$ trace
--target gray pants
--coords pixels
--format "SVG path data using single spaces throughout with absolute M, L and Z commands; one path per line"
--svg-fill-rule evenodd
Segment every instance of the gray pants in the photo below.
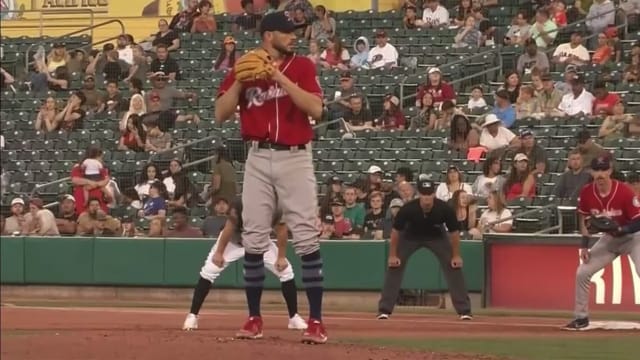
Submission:
M 401 262 L 400 267 L 394 268 L 388 268 L 386 273 L 380 301 L 378 307 L 380 313 L 391 314 L 397 301 L 403 278 L 404 271 L 409 259 L 414 252 L 423 247 L 432 251 L 439 261 L 447 283 L 454 308 L 458 314 L 471 314 L 471 309 L 470 302 L 463 274 L 462 269 L 455 269 L 451 267 L 452 249 L 451 243 L 447 239 L 427 240 L 409 240 L 401 236 L 398 245 L 398 256 Z M 425 276 L 437 276 L 437 274 L 425 274 Z
M 632 260 L 635 265 L 636 274 L 640 277 L 640 232 L 637 233 L 615 238 L 607 234 L 603 235 L 594 245 L 590 251 L 590 258 L 588 262 L 580 264 L 577 269 L 576 274 L 575 305 L 574 313 L 576 318 L 583 318 L 588 317 L 589 294 L 591 279 L 594 274 L 602 269 L 609 264 L 620 255 L 630 255 Z
M 317 221 L 317 187 L 312 161 L 311 146 L 306 149 L 282 150 L 259 149 L 252 146 L 249 152 L 245 167 L 242 196 L 243 209 L 242 213 L 243 223 L 243 245 L 247 253 L 262 254 L 268 251 L 271 243 L 270 235 L 272 231 L 273 215 L 279 205 L 283 212 L 283 218 L 293 236 L 293 246 L 296 252 L 300 256 L 312 253 L 319 249 L 319 245 Z

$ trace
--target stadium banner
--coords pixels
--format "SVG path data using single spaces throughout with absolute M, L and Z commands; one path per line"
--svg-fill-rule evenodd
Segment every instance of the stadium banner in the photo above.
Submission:
M 96 17 L 104 18 L 151 17 L 164 17 L 173 16 L 184 8 L 188 0 L 0 0 L 2 20 L 19 19 L 39 19 L 39 14 L 33 10 L 54 10 L 89 9 L 93 10 Z M 331 11 L 364 10 L 372 9 L 372 0 L 354 0 L 346 3 L 338 0 L 316 0 L 311 3 L 315 5 L 323 4 Z M 243 12 L 239 0 L 212 0 L 214 14 L 225 13 L 237 14 Z M 378 10 L 382 11 L 400 7 L 400 0 L 377 0 Z M 264 9 L 267 0 L 254 0 L 255 9 Z
M 544 310 L 572 310 L 574 305 L 576 269 L 580 262 L 578 251 L 580 240 L 578 236 L 559 236 L 547 235 L 543 238 L 527 235 L 492 235 L 486 240 L 485 257 L 485 306 L 498 308 Z M 621 255 L 591 278 L 590 310 L 633 312 L 640 312 L 640 278 L 636 273 L 633 261 L 629 255 Z

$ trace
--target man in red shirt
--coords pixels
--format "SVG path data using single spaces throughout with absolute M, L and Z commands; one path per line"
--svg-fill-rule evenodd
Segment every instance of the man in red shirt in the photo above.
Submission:
M 619 95 L 613 93 L 609 93 L 604 82 L 597 82 L 593 88 L 593 94 L 595 98 L 593 105 L 593 109 L 592 113 L 594 116 L 603 115 L 612 115 L 614 105 L 620 101 Z
M 303 278 L 310 309 L 308 328 L 303 333 L 302 342 L 320 344 L 327 342 L 327 335 L 321 320 L 323 289 L 322 261 L 316 223 L 317 192 L 310 144 L 314 134 L 308 118 L 320 121 L 323 112 L 322 91 L 318 82 L 315 65 L 306 57 L 293 53 L 295 25 L 284 12 L 274 12 L 265 16 L 260 24 L 261 46 L 270 55 L 273 62 L 273 71 L 268 79 L 239 81 L 233 68 L 221 84 L 215 107 L 215 118 L 220 122 L 230 118 L 238 105 L 240 110 L 241 136 L 251 145 L 245 167 L 242 197 L 244 226 L 243 231 L 245 288 L 249 311 L 249 319 L 237 334 L 238 338 L 253 339 L 262 338 L 262 320 L 260 314 L 260 301 L 265 275 L 263 255 L 269 249 L 273 214 L 279 202 L 284 212 L 284 218 L 293 235 L 293 247 L 302 260 Z M 236 63 L 243 62 L 241 57 Z
M 578 212 L 580 216 L 580 226 L 583 239 L 580 254 L 581 263 L 577 269 L 576 278 L 575 305 L 575 319 L 565 326 L 565 330 L 578 330 L 586 328 L 589 324 L 588 311 L 590 282 L 591 277 L 598 271 L 602 269 L 620 255 L 630 254 L 636 268 L 636 272 L 640 277 L 640 200 L 626 184 L 611 178 L 612 171 L 611 160 L 609 155 L 596 157 L 591 164 L 593 182 L 584 186 L 580 193 L 578 208 Z M 590 235 L 585 221 L 592 217 L 607 217 L 613 219 L 619 226 L 617 231 L 603 234 L 589 251 L 588 246 Z

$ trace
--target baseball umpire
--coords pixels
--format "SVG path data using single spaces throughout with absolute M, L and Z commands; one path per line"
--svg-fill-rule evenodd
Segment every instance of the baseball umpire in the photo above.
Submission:
M 396 215 L 391 233 L 388 266 L 378 307 L 379 311 L 377 318 L 381 320 L 388 319 L 392 312 L 398 296 L 406 264 L 413 253 L 423 247 L 427 248 L 432 251 L 439 261 L 448 285 L 453 304 L 461 320 L 472 320 L 470 303 L 462 271 L 463 261 L 460 255 L 460 226 L 454 210 L 443 201 L 435 198 L 435 188 L 432 182 L 421 175 L 417 184 L 419 198 L 407 202 Z M 426 275 L 437 276 L 436 274 L 424 274 Z
M 230 264 L 244 257 L 245 252 L 242 243 L 242 230 L 243 226 L 242 213 L 242 202 L 238 199 L 233 202 L 223 229 L 216 242 L 209 253 L 200 272 L 200 277 L 194 291 L 190 313 L 186 317 L 183 326 L 183 330 L 194 330 L 198 328 L 198 315 L 203 303 L 215 281 L 226 268 Z M 306 321 L 298 315 L 297 298 L 297 290 L 294 278 L 293 268 L 286 258 L 286 248 L 288 237 L 288 228 L 282 221 L 282 212 L 277 210 L 272 221 L 272 226 L 275 230 L 277 241 L 277 246 L 271 243 L 269 249 L 264 256 L 265 266 L 281 281 L 281 291 L 286 303 L 289 316 L 288 328 L 294 330 L 303 330 L 307 328 Z
M 593 159 L 591 163 L 593 182 L 584 186 L 580 193 L 578 204 L 579 222 L 583 239 L 579 253 L 581 261 L 576 272 L 575 306 L 574 311 L 575 319 L 565 326 L 565 330 L 580 330 L 589 326 L 588 309 L 590 285 L 590 280 L 592 276 L 622 254 L 630 254 L 635 266 L 636 274 L 640 277 L 640 200 L 626 184 L 611 178 L 612 173 L 611 158 L 605 155 Z M 604 233 L 590 250 L 589 247 L 590 233 Z
M 302 260 L 302 279 L 309 303 L 310 316 L 307 330 L 303 331 L 302 342 L 320 344 L 328 340 L 322 321 L 323 275 L 318 233 L 316 225 L 317 192 L 312 158 L 311 143 L 313 132 L 309 118 L 320 121 L 323 112 L 322 91 L 318 82 L 315 65 L 306 57 L 296 55 L 293 50 L 295 39 L 295 26 L 285 12 L 272 12 L 262 19 L 259 30 L 262 40 L 261 47 L 248 52 L 237 60 L 233 68 L 221 84 L 215 106 L 215 118 L 220 121 L 230 118 L 238 105 L 240 110 L 241 136 L 251 145 L 245 167 L 242 196 L 244 228 L 242 237 L 245 249 L 244 264 L 244 279 L 249 312 L 249 318 L 237 334 L 239 338 L 255 339 L 262 335 L 262 320 L 260 310 L 260 302 L 265 274 L 263 254 L 269 249 L 272 217 L 276 209 L 276 195 L 282 208 L 284 220 L 293 234 L 293 247 Z

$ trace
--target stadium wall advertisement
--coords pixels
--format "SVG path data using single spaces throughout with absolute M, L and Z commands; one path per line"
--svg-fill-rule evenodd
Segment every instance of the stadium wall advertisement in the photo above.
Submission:
M 573 308 L 574 301 L 576 268 L 579 264 L 578 247 L 579 237 L 556 239 L 550 238 L 534 240 L 530 235 L 528 239 L 519 239 L 513 237 L 489 238 L 485 250 L 485 303 L 487 307 L 522 309 L 565 310 Z M 629 255 L 621 255 L 591 278 L 590 309 L 609 311 L 640 311 L 640 277 L 636 274 L 635 265 Z
M 183 9 L 187 0 L 1 0 L 2 20 L 17 19 L 38 19 L 38 13 L 27 11 L 46 9 L 51 10 L 62 9 L 92 9 L 97 17 L 111 18 L 138 17 L 161 17 L 172 16 Z M 347 3 L 337 0 L 311 1 L 315 5 L 323 4 L 332 11 L 363 10 L 372 9 L 372 0 L 355 0 Z M 241 13 L 240 0 L 211 0 L 213 7 L 213 12 L 217 14 L 226 12 L 234 14 Z M 399 8 L 400 0 L 377 0 L 377 9 L 382 11 L 394 8 Z M 254 0 L 254 5 L 258 10 L 265 6 L 266 0 Z

